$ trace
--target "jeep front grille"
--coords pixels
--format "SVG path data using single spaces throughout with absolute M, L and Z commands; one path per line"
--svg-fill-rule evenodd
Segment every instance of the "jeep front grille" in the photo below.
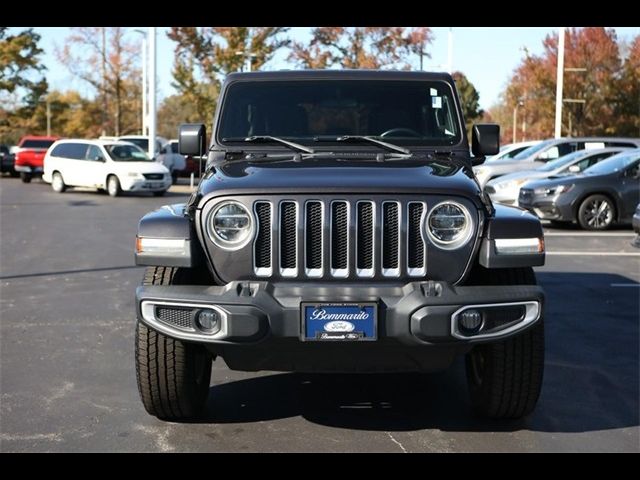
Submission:
M 253 247 L 253 259 L 254 273 L 257 277 L 269 277 L 275 274 L 285 278 L 373 278 L 424 277 L 426 273 L 426 246 L 422 233 L 422 225 L 427 203 L 418 201 L 379 201 L 363 199 L 331 200 L 312 200 L 284 200 L 277 202 L 259 200 L 254 203 L 253 209 L 257 218 L 257 232 Z

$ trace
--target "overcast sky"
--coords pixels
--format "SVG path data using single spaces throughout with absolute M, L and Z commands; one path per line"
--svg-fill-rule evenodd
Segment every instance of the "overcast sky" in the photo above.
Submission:
M 510 75 L 524 54 L 523 49 L 527 48 L 530 54 L 539 54 L 542 50 L 542 41 L 546 35 L 553 32 L 556 28 L 550 27 L 453 27 L 453 69 L 463 71 L 479 91 L 481 108 L 486 109 L 490 107 L 496 102 Z M 51 88 L 62 90 L 73 88 L 86 95 L 90 91 L 84 83 L 70 76 L 67 70 L 55 58 L 55 45 L 62 46 L 66 37 L 70 33 L 67 27 L 44 27 L 35 29 L 42 37 L 41 45 L 45 52 L 43 59 L 48 69 L 47 76 Z M 160 99 L 176 92 L 171 85 L 172 79 L 171 71 L 173 60 L 173 42 L 166 37 L 167 28 L 158 28 L 157 70 Z M 425 70 L 445 70 L 447 61 L 448 37 L 449 27 L 433 27 L 432 31 L 434 35 L 434 42 L 427 48 L 432 58 L 423 60 Z M 628 40 L 640 33 L 640 27 L 614 27 L 619 39 Z M 266 66 L 270 69 L 293 68 L 286 61 L 286 53 L 281 53 Z M 310 27 L 295 27 L 289 32 L 294 39 L 303 41 L 309 38 Z M 132 31 L 129 35 L 133 38 L 142 36 Z

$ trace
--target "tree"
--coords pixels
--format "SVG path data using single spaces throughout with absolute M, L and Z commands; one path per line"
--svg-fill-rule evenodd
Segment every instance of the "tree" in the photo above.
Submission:
M 421 27 L 410 29 L 402 27 L 318 27 L 312 30 L 312 38 L 307 46 L 298 41 L 292 44 L 289 60 L 304 68 L 320 69 L 333 67 L 375 69 L 386 67 L 407 69 L 411 68 L 410 58 L 412 54 L 429 56 L 425 51 L 425 46 L 432 41 L 430 29 L 426 27 Z
M 73 75 L 85 81 L 94 88 L 104 105 L 102 124 L 103 131 L 119 135 L 138 131 L 140 123 L 140 71 L 137 65 L 140 47 L 126 39 L 126 29 L 118 27 L 81 27 L 73 29 L 73 33 L 68 37 L 62 50 L 57 50 L 57 57 L 69 70 Z
M 277 51 L 289 44 L 289 40 L 283 36 L 289 28 L 283 27 L 173 27 L 168 34 L 169 38 L 176 42 L 175 52 L 176 56 L 173 71 L 174 81 L 173 85 L 183 97 L 185 101 L 194 106 L 198 121 L 208 122 L 213 116 L 219 91 L 221 77 L 229 73 L 241 70 L 249 63 L 251 70 L 259 70 L 274 56 Z
M 30 133 L 38 128 L 37 122 L 33 118 L 43 96 L 48 91 L 48 84 L 42 73 L 46 68 L 41 62 L 40 57 L 43 51 L 39 46 L 40 36 L 31 29 L 27 29 L 14 35 L 8 35 L 8 27 L 0 27 L 0 105 L 0 137 L 6 143 L 15 143 L 23 133 Z
M 157 127 L 158 135 L 168 138 L 176 138 L 180 124 L 185 123 L 199 123 L 201 119 L 196 109 L 194 104 L 190 102 L 186 96 L 182 94 L 176 94 L 165 98 L 158 110 L 157 121 Z
M 640 137 L 640 34 L 634 38 L 629 48 L 627 56 L 622 67 L 617 90 L 616 109 L 616 115 L 618 119 L 618 134 L 639 137 Z
M 474 86 L 462 72 L 456 71 L 452 75 L 456 85 L 465 121 L 467 133 L 471 139 L 471 126 L 479 119 L 483 117 L 484 111 L 479 106 L 479 94 Z
M 567 30 L 565 37 L 565 52 L 564 99 L 584 101 L 584 103 L 563 103 L 562 131 L 564 135 L 580 136 L 587 135 L 612 135 L 620 133 L 620 125 L 616 113 L 619 108 L 618 103 L 628 101 L 620 98 L 617 92 L 619 75 L 621 70 L 621 62 L 615 30 L 598 27 L 589 27 L 581 29 L 573 28 Z M 544 50 L 540 56 L 527 56 L 516 69 L 504 94 L 506 112 L 511 111 L 522 101 L 522 106 L 519 110 L 519 115 L 524 115 L 528 138 L 543 138 L 553 136 L 555 113 L 556 69 L 558 53 L 558 34 L 547 35 L 543 42 Z M 584 71 L 566 70 L 573 68 L 585 69 Z

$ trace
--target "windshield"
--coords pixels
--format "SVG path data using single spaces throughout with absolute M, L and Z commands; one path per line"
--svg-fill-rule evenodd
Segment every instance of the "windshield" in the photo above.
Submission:
M 545 141 L 530 147 L 522 151 L 513 157 L 514 160 L 518 160 L 525 159 L 538 152 L 544 149 L 550 145 L 554 143 L 554 139 Z
M 555 160 L 551 161 L 540 167 L 535 170 L 546 172 L 550 172 L 569 164 L 575 160 L 581 157 L 586 155 L 586 151 L 577 151 L 561 157 Z
M 21 147 L 23 148 L 40 149 L 48 149 L 54 142 L 54 140 L 37 140 L 34 139 L 30 140 L 26 140 L 22 143 Z
M 583 171 L 584 173 L 590 175 L 596 175 L 609 174 L 614 172 L 623 170 L 640 158 L 640 151 L 635 151 L 631 153 L 623 153 L 615 155 L 592 166 Z
M 223 139 L 236 139 L 254 136 L 274 136 L 300 143 L 312 143 L 315 139 L 328 140 L 341 136 L 372 136 L 398 144 L 447 146 L 457 144 L 462 140 L 458 117 L 450 86 L 444 82 L 352 80 L 301 80 L 289 81 L 238 82 L 229 86 L 225 96 L 218 132 L 218 140 L 224 143 L 232 143 Z
M 145 152 L 137 146 L 133 145 L 123 145 L 114 144 L 110 145 L 106 145 L 105 148 L 111 158 L 115 161 L 151 161 Z
M 124 141 L 132 143 L 136 145 L 142 149 L 146 152 L 148 151 L 149 143 L 148 139 L 146 138 L 128 138 L 124 137 L 126 138 L 120 138 L 121 141 Z

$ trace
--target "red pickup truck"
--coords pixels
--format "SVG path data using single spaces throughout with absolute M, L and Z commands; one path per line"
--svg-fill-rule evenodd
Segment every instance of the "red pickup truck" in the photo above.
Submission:
M 15 155 L 15 171 L 20 173 L 20 177 L 24 183 L 29 183 L 34 175 L 41 175 L 43 171 L 43 160 L 46 152 L 51 145 L 61 137 L 50 136 L 25 136 L 20 139 Z

